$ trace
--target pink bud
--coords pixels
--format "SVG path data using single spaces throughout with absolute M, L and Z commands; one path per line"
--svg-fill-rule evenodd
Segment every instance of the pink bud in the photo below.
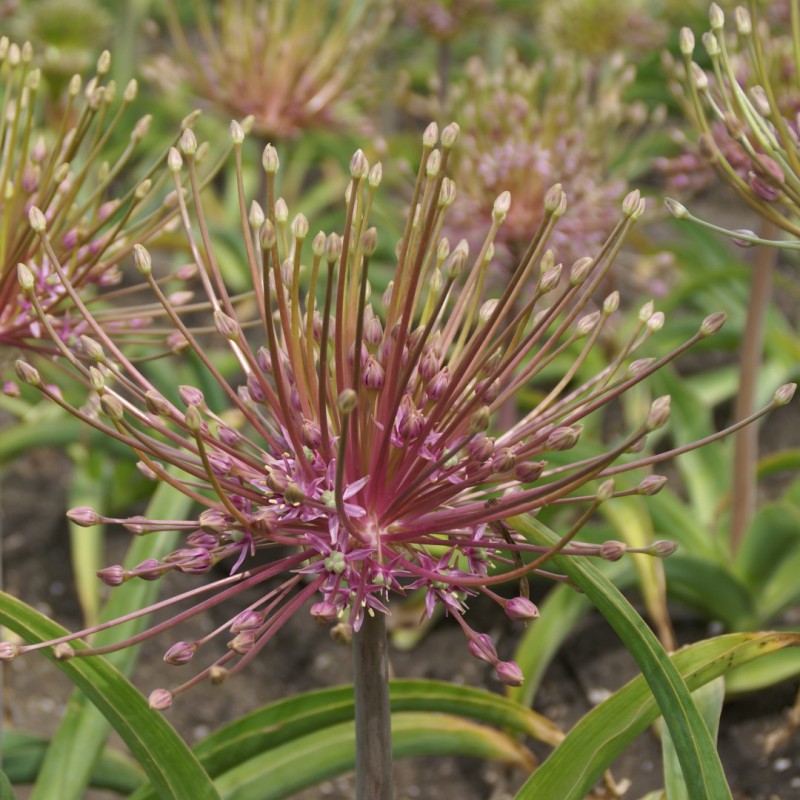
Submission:
M 154 690 L 149 696 L 148 700 L 148 704 L 151 709 L 161 711 L 165 710 L 171 707 L 175 696 L 168 690 L 162 688 Z
M 5 662 L 13 660 L 19 653 L 19 647 L 9 642 L 0 642 L 0 660 Z
M 265 616 L 263 612 L 258 612 L 252 609 L 246 609 L 236 616 L 231 623 L 230 630 L 234 635 L 246 631 L 253 631 L 258 629 L 264 621 Z
M 85 506 L 81 506 L 68 510 L 66 515 L 70 521 L 79 526 L 84 527 L 90 527 L 99 524 L 102 518 L 92 509 Z
M 530 621 L 539 618 L 539 611 L 536 605 L 526 598 L 521 596 L 518 596 L 507 601 L 505 605 L 505 612 L 510 619 L 515 620 Z
M 228 648 L 239 654 L 244 655 L 252 649 L 256 642 L 256 634 L 252 632 L 241 632 L 228 643 Z
M 185 642 L 178 642 L 169 648 L 163 657 L 163 660 L 170 665 L 179 666 L 189 662 L 193 657 L 196 649 L 196 645 Z
M 626 544 L 622 542 L 613 540 L 608 540 L 601 545 L 599 552 L 600 557 L 607 561 L 614 562 L 622 558 L 627 549 Z
M 498 661 L 497 651 L 491 638 L 486 634 L 480 634 L 473 636 L 468 642 L 468 651 L 477 659 L 490 663 L 494 663 Z
M 125 581 L 125 571 L 123 567 L 119 565 L 115 565 L 104 568 L 97 572 L 97 576 L 108 586 L 119 586 Z
M 311 605 L 310 614 L 321 624 L 328 624 L 335 621 L 338 617 L 338 612 L 333 603 L 326 601 L 321 601 Z
M 514 661 L 498 662 L 495 667 L 495 672 L 501 683 L 511 686 L 518 686 L 522 685 L 524 678 L 523 674 L 519 666 Z

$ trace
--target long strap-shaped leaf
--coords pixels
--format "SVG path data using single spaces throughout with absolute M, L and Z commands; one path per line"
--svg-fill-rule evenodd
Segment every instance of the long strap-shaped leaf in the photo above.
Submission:
M 578 800 L 584 798 L 603 773 L 624 748 L 659 717 L 659 708 L 643 676 L 639 676 L 583 717 L 572 729 L 563 741 L 520 790 L 516 800 L 529 800 L 552 797 L 561 800 Z M 671 658 L 673 666 L 683 676 L 689 689 L 695 690 L 738 666 L 778 651 L 782 648 L 800 645 L 800 634 L 779 632 L 730 634 L 693 644 L 678 651 Z M 720 795 L 700 795 L 704 798 L 715 798 Z
M 110 730 L 109 721 L 77 689 L 73 694 L 46 756 L 38 779 L 31 795 L 31 800 L 50 800 L 56 796 L 61 800 L 82 800 L 90 780 L 92 767 L 101 752 Z M 111 620 L 152 604 L 157 599 L 159 587 L 157 582 L 131 581 L 114 589 L 102 613 L 102 620 Z M 173 550 L 179 534 L 174 532 L 161 532 L 133 539 L 125 560 L 126 567 L 130 568 L 150 557 L 159 557 Z M 148 506 L 146 516 L 155 519 L 181 519 L 190 507 L 190 500 L 167 484 L 160 484 Z M 135 635 L 147 626 L 148 617 L 140 617 L 121 626 L 101 632 L 94 637 L 93 646 L 101 646 Z M 132 673 L 139 647 L 111 653 L 106 659 L 127 677 Z
M 713 740 L 680 674 L 675 668 L 661 645 L 642 619 L 619 591 L 588 560 L 561 556 L 553 558 L 553 566 L 565 574 L 586 594 L 617 633 L 637 663 L 652 691 L 671 733 L 691 797 L 725 800 L 731 795 Z M 534 518 L 525 516 L 512 519 L 509 523 L 533 542 L 543 545 L 555 545 L 560 538 Z M 540 794 L 536 797 L 559 795 Z M 529 793 L 522 797 L 534 797 Z
M 195 753 L 209 774 L 215 778 L 238 768 L 246 762 L 285 745 L 292 745 L 310 734 L 353 720 L 354 710 L 352 686 L 347 685 L 300 694 L 269 704 L 221 728 L 195 746 Z M 510 699 L 487 691 L 431 680 L 392 680 L 390 690 L 392 713 L 449 714 L 499 726 L 509 732 L 533 738 L 553 746 L 562 741 L 563 733 L 548 719 Z M 154 800 L 157 796 L 150 787 L 142 787 L 131 800 Z M 353 770 L 354 762 L 338 762 L 342 771 Z M 306 745 L 298 745 L 299 753 Z M 446 746 L 452 746 L 452 738 Z
M 35 784 L 50 743 L 48 739 L 38 735 L 16 730 L 5 730 L 3 738 L 3 767 L 8 778 L 14 784 Z M 103 789 L 125 795 L 132 793 L 141 785 L 144 779 L 144 772 L 129 756 L 108 747 L 94 763 L 89 785 L 94 788 Z
M 216 784 L 224 800 L 281 800 L 302 789 L 316 785 L 329 778 L 352 770 L 355 760 L 355 731 L 353 721 L 327 727 L 275 748 L 247 761 L 218 778 Z M 496 760 L 531 770 L 534 765 L 530 753 L 509 735 L 454 715 L 423 713 L 401 713 L 392 715 L 392 752 L 395 759 L 424 755 L 457 755 Z
M 47 652 L 48 656 L 106 717 L 130 749 L 145 771 L 163 800 L 218 800 L 219 795 L 192 752 L 171 727 L 158 713 L 149 709 L 144 698 L 115 667 L 102 657 L 76 658 L 58 662 Z M 29 606 L 9 595 L 0 592 L 0 624 L 13 630 L 27 642 L 44 641 L 62 636 L 68 632 Z

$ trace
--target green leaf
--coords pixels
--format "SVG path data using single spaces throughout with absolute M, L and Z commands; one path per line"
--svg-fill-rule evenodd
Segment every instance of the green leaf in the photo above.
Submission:
M 50 652 L 45 653 L 105 716 L 135 756 L 163 798 L 213 800 L 219 797 L 213 785 L 192 753 L 178 735 L 158 713 L 149 709 L 144 697 L 103 657 L 82 658 L 78 657 L 63 661 L 56 661 Z M 65 630 L 17 599 L 0 592 L 0 623 L 14 631 L 29 643 L 45 641 L 67 635 Z M 74 641 L 72 646 L 79 650 L 83 645 Z M 62 797 L 60 793 L 48 797 Z
M 518 795 L 517 800 L 538 800 L 552 797 L 561 800 L 582 800 L 603 773 L 634 739 L 659 717 L 659 708 L 644 677 L 638 676 L 584 716 L 569 732 L 564 740 L 526 783 Z M 689 689 L 695 690 L 737 666 L 765 656 L 786 647 L 800 647 L 800 634 L 768 632 L 729 634 L 693 644 L 680 650 L 671 656 L 672 665 L 684 678 Z M 727 796 L 727 790 L 720 793 L 691 794 L 692 797 L 719 798 Z
M 76 590 L 86 626 L 94 625 L 98 621 L 101 603 L 100 592 L 102 585 L 95 574 L 103 566 L 104 542 L 104 527 L 100 525 L 86 528 L 69 521 L 69 526 L 71 561 Z M 98 451 L 92 451 L 82 445 L 75 445 L 69 449 L 73 468 L 68 500 L 70 507 L 88 506 L 102 514 L 106 513 L 106 478 L 103 474 L 107 465 L 107 459 Z
M 353 688 L 348 685 L 296 695 L 265 706 L 218 730 L 194 747 L 194 751 L 209 775 L 216 778 L 265 753 L 274 753 L 276 749 L 297 742 L 312 733 L 354 720 Z M 392 680 L 390 692 L 392 714 L 423 713 L 456 715 L 501 727 L 512 733 L 533 738 L 553 746 L 563 738 L 561 731 L 545 717 L 503 696 L 481 690 L 438 681 L 418 680 Z M 144 787 L 135 794 L 135 800 L 154 800 L 157 796 L 150 787 Z
M 100 754 L 111 728 L 110 722 L 99 709 L 95 708 L 80 691 L 76 690 L 73 694 L 46 756 L 39 778 L 31 796 L 31 800 L 49 800 L 57 795 L 60 800 L 82 800 L 89 782 L 93 763 Z M 129 581 L 113 590 L 100 618 L 104 621 L 116 619 L 138 609 L 144 608 L 157 600 L 159 589 L 158 582 L 140 581 Z M 128 569 L 148 558 L 161 556 L 171 551 L 180 536 L 177 532 L 162 532 L 133 538 L 124 563 Z M 147 516 L 156 519 L 181 519 L 190 507 L 190 500 L 163 482 L 156 491 L 145 512 Z M 136 635 L 147 627 L 149 618 L 145 616 L 96 634 L 93 641 L 93 646 L 103 646 Z M 106 660 L 127 676 L 131 675 L 138 653 L 138 647 L 131 647 L 107 655 Z
M 329 778 L 355 769 L 355 734 L 353 721 L 328 727 L 258 755 L 222 775 L 216 782 L 223 800 L 278 800 Z M 454 715 L 421 713 L 401 713 L 392 715 L 392 749 L 394 759 L 424 755 L 456 755 L 496 760 L 531 771 L 535 765 L 532 755 L 514 739 L 501 732 Z
M 729 694 L 740 694 L 756 691 L 796 677 L 800 674 L 800 649 L 791 648 L 771 653 L 762 658 L 739 666 L 732 670 L 726 678 L 726 687 Z
M 12 784 L 5 772 L 0 772 L 0 800 L 15 800 L 15 796 Z
M 621 594 L 598 570 L 585 559 L 557 556 L 552 559 L 553 567 L 566 574 L 585 593 L 615 630 L 639 666 L 649 684 L 672 734 L 684 774 L 693 797 L 712 797 L 718 800 L 732 797 L 713 742 L 682 678 L 649 628 Z M 533 517 L 515 517 L 509 522 L 516 530 L 544 545 L 555 545 L 560 538 Z M 561 794 L 544 792 L 537 797 L 567 797 Z
M 720 676 L 694 691 L 693 697 L 708 729 L 716 742 L 720 717 L 725 696 L 725 678 Z M 692 800 L 688 792 L 669 729 L 662 725 L 662 748 L 664 764 L 665 788 L 668 800 Z
M 666 560 L 665 567 L 670 595 L 696 609 L 708 619 L 721 620 L 728 629 L 741 630 L 756 628 L 756 615 L 753 597 L 745 583 L 727 567 L 701 557 L 684 556 L 679 552 Z
M 44 758 L 50 743 L 48 738 L 16 730 L 5 730 L 3 740 L 3 758 L 5 773 L 13 784 L 32 784 L 37 780 Z M 92 788 L 104 789 L 121 794 L 129 794 L 139 787 L 145 778 L 142 769 L 128 757 L 116 750 L 107 748 L 96 762 L 91 773 L 89 784 Z

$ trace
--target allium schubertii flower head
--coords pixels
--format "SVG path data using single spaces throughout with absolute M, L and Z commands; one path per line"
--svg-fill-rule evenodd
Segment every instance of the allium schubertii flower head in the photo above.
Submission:
M 180 61 L 163 59 L 150 70 L 156 81 L 173 74 L 186 80 L 194 92 L 234 115 L 254 117 L 254 131 L 272 138 L 287 139 L 307 129 L 355 123 L 359 116 L 352 101 L 364 89 L 371 71 L 366 68 L 387 31 L 394 15 L 389 0 L 371 0 L 356 4 L 327 0 L 310 5 L 273 0 L 245 3 L 228 0 L 211 4 L 204 1 L 192 4 L 197 16 L 199 40 L 185 30 L 180 20 L 177 0 L 166 3 L 167 21 Z
M 698 135 L 697 146 L 679 157 L 662 160 L 660 166 L 667 173 L 671 187 L 681 190 L 701 188 L 709 182 L 710 164 L 735 193 L 766 219 L 796 237 L 800 234 L 797 216 L 800 209 L 800 161 L 798 157 L 800 98 L 797 88 L 799 43 L 787 29 L 770 31 L 744 6 L 738 6 L 728 22 L 720 6 L 713 2 L 709 11 L 710 30 L 702 34 L 702 43 L 711 62 L 711 69 L 705 72 L 695 60 L 696 38 L 689 28 L 681 30 L 680 43 L 684 63 L 680 71 L 672 64 L 673 89 Z M 792 2 L 793 30 L 800 31 L 800 9 Z M 744 242 L 756 241 L 747 231 L 737 231 L 737 238 Z M 680 216 L 689 216 L 679 204 L 669 204 L 670 210 Z
M 545 193 L 554 183 L 561 183 L 570 198 L 570 211 L 551 234 L 551 245 L 559 260 L 569 263 L 599 248 L 616 220 L 619 205 L 626 191 L 626 179 L 613 171 L 613 165 L 649 117 L 642 104 L 625 102 L 623 95 L 635 75 L 634 68 L 615 56 L 602 68 L 581 59 L 561 57 L 527 66 L 512 53 L 498 69 L 489 69 L 479 58 L 469 61 L 466 78 L 453 85 L 442 109 L 436 100 L 423 103 L 424 114 L 455 119 L 462 128 L 463 145 L 454 156 L 453 175 L 459 190 L 447 221 L 447 233 L 455 238 L 466 237 L 473 247 L 479 245 L 488 228 L 494 200 L 503 191 L 510 191 L 514 199 L 504 224 L 494 237 L 499 262 L 510 268 L 523 256 L 531 235 L 543 219 Z
M 567 267 L 555 262 L 547 242 L 568 207 L 560 184 L 547 191 L 542 222 L 502 292 L 487 290 L 494 240 L 513 202 L 506 191 L 496 199 L 487 236 L 476 252 L 463 241 L 452 244 L 440 234 L 457 189 L 445 173 L 459 128 L 428 126 L 412 203 L 397 250 L 393 277 L 381 299 L 371 294 L 370 272 L 379 235 L 369 221 L 382 170 L 358 151 L 351 161 L 342 232 L 310 236 L 309 222 L 274 195 L 278 156 L 272 145 L 264 150 L 266 202 L 246 205 L 241 166 L 242 127 L 233 123 L 243 241 L 260 315 L 256 328 L 237 318 L 207 232 L 195 176 L 196 139 L 189 130 L 167 159 L 177 188 L 186 172 L 193 192 L 177 196 L 190 247 L 213 311 L 217 334 L 239 361 L 241 383 L 230 383 L 215 367 L 207 351 L 161 291 L 146 248 L 137 245 L 135 263 L 179 331 L 225 392 L 227 408 L 211 408 L 198 388 L 182 385 L 178 407 L 147 379 L 87 311 L 81 353 L 61 348 L 80 379 L 97 398 L 98 416 L 71 407 L 25 362 L 18 362 L 19 377 L 137 452 L 143 472 L 182 490 L 203 509 L 193 520 L 105 519 L 89 508 L 73 508 L 69 518 L 82 525 L 119 521 L 137 535 L 170 528 L 187 531 L 184 545 L 162 560 L 149 560 L 130 570 L 114 565 L 99 574 L 111 586 L 133 579 L 153 580 L 170 571 L 204 575 L 224 560 L 230 574 L 158 604 L 160 610 L 186 600 L 190 607 L 152 630 L 161 630 L 255 586 L 268 589 L 203 641 L 174 643 L 164 658 L 177 666 L 202 659 L 204 643 L 214 636 L 228 636 L 228 651 L 180 686 L 153 692 L 151 704 L 165 709 L 177 693 L 207 677 L 217 683 L 255 658 L 285 621 L 305 604 L 321 623 L 340 622 L 358 631 L 366 615 L 387 614 L 391 599 L 415 588 L 425 591 L 428 614 L 441 605 L 463 628 L 469 652 L 492 665 L 500 681 L 515 684 L 523 679 L 515 663 L 501 661 L 489 636 L 472 628 L 465 617 L 470 598 L 480 593 L 494 599 L 512 619 L 531 620 L 539 613 L 524 591 L 508 598 L 497 588 L 540 572 L 552 553 L 617 559 L 626 551 L 622 543 L 585 544 L 573 540 L 599 504 L 616 495 L 612 474 L 655 462 L 658 456 L 614 464 L 622 454 L 640 449 L 647 434 L 666 423 L 670 398 L 657 398 L 639 428 L 603 452 L 572 461 L 550 460 L 577 444 L 585 419 L 723 323 L 722 313 L 708 318 L 685 344 L 659 360 L 634 358 L 639 347 L 663 325 L 663 315 L 646 303 L 631 334 L 605 368 L 588 378 L 577 377 L 619 304 L 616 292 L 602 300 L 599 311 L 585 312 L 631 225 L 645 208 L 637 191 L 627 196 L 614 229 L 598 250 Z M 506 522 L 516 515 L 569 501 L 583 508 L 556 548 L 538 548 L 521 539 Z M 495 412 L 537 379 L 543 391 L 539 402 L 507 430 L 494 430 Z M 41 645 L 2 648 L 5 657 L 53 645 L 62 658 L 105 652 L 70 644 L 79 634 Z M 57 265 L 44 215 L 33 207 L 30 222 L 45 251 Z M 544 384 L 539 373 L 567 351 L 575 357 L 557 381 Z M 617 493 L 652 494 L 664 480 L 650 473 L 635 487 Z M 26 293 L 34 290 L 31 270 L 22 264 L 19 279 Z M 659 542 L 645 552 L 666 556 L 672 546 Z M 257 551 L 275 551 L 272 561 L 253 560 Z M 68 276 L 56 265 L 66 290 L 73 293 Z M 191 199 L 198 235 L 186 203 Z M 788 400 L 788 387 L 774 404 Z
M 159 164 L 139 174 L 139 182 L 120 191 L 126 172 L 151 124 L 147 114 L 132 127 L 126 148 L 112 161 L 106 160 L 106 146 L 138 93 L 135 80 L 121 91 L 107 77 L 111 62 L 108 51 L 99 56 L 96 74 L 86 83 L 76 74 L 69 82 L 58 128 L 42 127 L 40 93 L 43 88 L 39 69 L 33 67 L 34 50 L 27 43 L 21 47 L 5 38 L 0 39 L 0 71 L 3 112 L 0 130 L 0 345 L 52 352 L 45 329 L 49 327 L 60 338 L 71 342 L 88 329 L 54 267 L 60 263 L 74 292 L 81 294 L 88 303 L 98 288 L 108 289 L 121 281 L 120 262 L 130 257 L 135 242 L 147 242 L 159 234 L 177 209 L 162 202 L 165 179 L 156 174 Z M 116 309 L 111 316 L 96 306 L 97 318 L 117 329 L 141 327 L 161 308 L 128 308 L 125 314 Z M 46 222 L 49 236 L 46 249 L 27 221 L 31 207 L 38 207 Z M 21 294 L 17 279 L 17 263 L 24 262 L 34 283 L 38 315 L 31 295 Z M 190 125 L 194 117 L 188 117 L 183 124 Z M 7 384 L 7 392 L 17 388 Z

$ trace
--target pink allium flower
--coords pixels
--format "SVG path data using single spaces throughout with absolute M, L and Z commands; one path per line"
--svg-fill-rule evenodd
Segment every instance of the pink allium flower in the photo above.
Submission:
M 442 109 L 434 100 L 424 105 L 425 112 L 456 119 L 462 128 L 463 145 L 454 156 L 453 175 L 459 190 L 447 220 L 446 232 L 453 238 L 466 237 L 472 247 L 479 246 L 489 227 L 489 219 L 496 196 L 508 190 L 515 200 L 494 240 L 498 262 L 510 268 L 522 257 L 532 232 L 543 220 L 545 192 L 555 183 L 561 183 L 570 200 L 571 213 L 560 219 L 551 234 L 550 245 L 559 260 L 569 262 L 595 251 L 603 242 L 616 221 L 618 207 L 626 190 L 626 180 L 612 171 L 612 166 L 648 118 L 643 106 L 624 102 L 623 94 L 633 78 L 634 70 L 618 58 L 601 68 L 571 57 L 526 66 L 512 54 L 499 70 L 489 70 L 478 58 L 469 61 L 466 79 L 452 87 Z
M 712 3 L 709 10 L 710 30 L 701 37 L 713 69 L 705 72 L 693 59 L 696 38 L 690 29 L 684 28 L 679 36 L 684 65 L 666 64 L 673 76 L 672 87 L 697 134 L 696 144 L 683 137 L 687 152 L 675 158 L 661 160 L 657 166 L 666 174 L 669 187 L 683 192 L 708 186 L 714 172 L 764 217 L 795 236 L 800 235 L 797 219 L 800 200 L 796 187 L 799 172 L 796 154 L 800 131 L 798 116 L 800 109 L 795 58 L 797 44 L 788 28 L 769 30 L 759 24 L 744 6 L 737 7 L 732 17 L 736 35 L 728 35 L 725 15 L 719 5 Z
M 308 5 L 263 1 L 247 3 L 225 0 L 212 4 L 205 2 L 192 3 L 197 15 L 199 39 L 189 35 L 182 26 L 174 0 L 166 4 L 168 25 L 179 60 L 164 59 L 150 72 L 155 80 L 174 84 L 176 75 L 189 83 L 193 92 L 238 117 L 253 116 L 255 132 L 280 139 L 290 138 L 305 130 L 353 122 L 359 118 L 353 100 L 364 89 L 370 70 L 365 69 L 388 29 L 394 13 L 389 0 L 374 0 L 356 5 L 331 1 L 317 2 L 311 14 Z
M 88 328 L 54 266 L 57 260 L 69 277 L 70 287 L 90 304 L 102 289 L 107 294 L 121 279 L 119 263 L 130 257 L 134 243 L 153 240 L 176 213 L 175 204 L 164 204 L 163 180 L 155 175 L 156 167 L 143 174 L 138 184 L 120 191 L 122 178 L 150 126 L 150 116 L 144 116 L 131 128 L 128 146 L 113 162 L 105 161 L 105 144 L 138 94 L 136 81 L 131 81 L 120 94 L 113 81 L 106 80 L 111 60 L 107 51 L 99 57 L 96 74 L 85 85 L 78 74 L 70 80 L 58 129 L 41 128 L 41 74 L 34 66 L 31 45 L 20 46 L 0 38 L 0 66 L 3 76 L 2 102 L 5 112 L 0 127 L 0 174 L 4 188 L 0 196 L 0 345 L 52 352 L 47 327 L 63 341 L 75 342 Z M 155 315 L 162 316 L 162 308 L 139 309 L 129 306 L 104 322 L 118 331 L 143 325 Z M 40 209 L 48 231 L 49 243 L 46 249 L 27 223 L 32 207 Z M 24 261 L 42 314 L 34 307 L 33 294 L 21 294 L 17 279 L 17 264 Z M 105 313 L 95 305 L 98 321 Z
M 722 324 L 723 314 L 710 316 L 687 342 L 660 360 L 636 359 L 637 351 L 664 322 L 648 302 L 629 336 L 600 372 L 585 376 L 586 360 L 619 305 L 616 293 L 586 313 L 627 231 L 645 208 L 638 191 L 626 196 L 617 226 L 597 251 L 562 270 L 547 249 L 548 237 L 568 206 L 559 184 L 546 193 L 542 222 L 502 292 L 486 288 L 493 241 L 513 205 L 507 192 L 496 199 L 488 236 L 475 253 L 463 240 L 454 246 L 440 234 L 456 188 L 445 174 L 459 128 L 427 128 L 412 207 L 397 248 L 393 279 L 381 299 L 373 295 L 370 280 L 378 239 L 369 217 L 383 171 L 358 151 L 352 159 L 342 234 L 318 232 L 309 242 L 309 222 L 299 214 L 290 223 L 274 190 L 279 157 L 270 145 L 264 151 L 266 206 L 246 205 L 241 168 L 242 127 L 233 122 L 243 241 L 260 315 L 255 328 L 237 317 L 208 236 L 199 195 L 178 196 L 181 215 L 214 319 L 218 339 L 236 357 L 242 374 L 236 383 L 224 376 L 156 282 L 148 251 L 137 245 L 135 264 L 179 331 L 225 393 L 226 407 L 212 407 L 197 387 L 181 387 L 179 406 L 165 399 L 75 296 L 88 330 L 81 358 L 61 347 L 76 375 L 89 388 L 99 415 L 73 408 L 22 360 L 16 366 L 22 380 L 137 452 L 144 472 L 181 490 L 203 509 L 189 520 L 106 519 L 83 507 L 70 512 L 77 523 L 120 522 L 138 535 L 170 528 L 187 532 L 183 546 L 161 560 L 151 559 L 135 568 L 109 567 L 100 576 L 111 586 L 136 578 L 152 580 L 168 572 L 207 574 L 224 561 L 231 574 L 157 604 L 162 609 L 189 598 L 196 604 L 159 629 L 262 585 L 263 596 L 231 617 L 214 635 L 228 635 L 228 652 L 171 691 L 153 693 L 153 706 L 165 709 L 174 696 L 206 676 L 217 683 L 256 657 L 288 618 L 306 604 L 319 622 L 341 621 L 358 631 L 366 614 L 389 614 L 389 601 L 411 589 L 425 590 L 427 614 L 439 606 L 460 623 L 471 654 L 492 664 L 501 682 L 519 683 L 519 667 L 500 660 L 489 636 L 474 630 L 465 618 L 471 596 L 493 597 L 512 619 L 533 620 L 539 611 L 518 589 L 508 599 L 494 592 L 498 585 L 538 572 L 553 553 L 617 559 L 620 548 L 573 541 L 598 504 L 623 494 L 652 494 L 664 482 L 650 475 L 639 487 L 616 491 L 611 475 L 655 462 L 665 455 L 614 463 L 668 419 L 669 397 L 656 399 L 641 426 L 606 449 L 571 461 L 562 455 L 579 441 L 584 420 Z M 512 531 L 507 519 L 564 502 L 586 506 L 556 549 L 533 546 Z M 540 401 L 505 431 L 492 426 L 497 411 L 533 381 L 540 388 Z M 186 172 L 196 188 L 195 138 L 188 130 L 167 161 L 177 188 Z M 31 224 L 68 293 L 72 283 L 54 252 L 43 213 L 34 207 Z M 204 641 L 176 641 L 165 657 L 174 665 L 202 660 Z M 566 350 L 575 354 L 570 368 L 556 380 L 545 380 L 540 373 Z M 8 650 L 7 656 L 75 639 L 79 633 L 59 641 Z M 26 293 L 33 291 L 24 265 L 19 274 Z M 276 554 L 266 563 L 252 559 L 259 550 Z M 655 545 L 645 551 L 658 556 L 666 550 Z M 97 651 L 76 648 L 74 658 Z

